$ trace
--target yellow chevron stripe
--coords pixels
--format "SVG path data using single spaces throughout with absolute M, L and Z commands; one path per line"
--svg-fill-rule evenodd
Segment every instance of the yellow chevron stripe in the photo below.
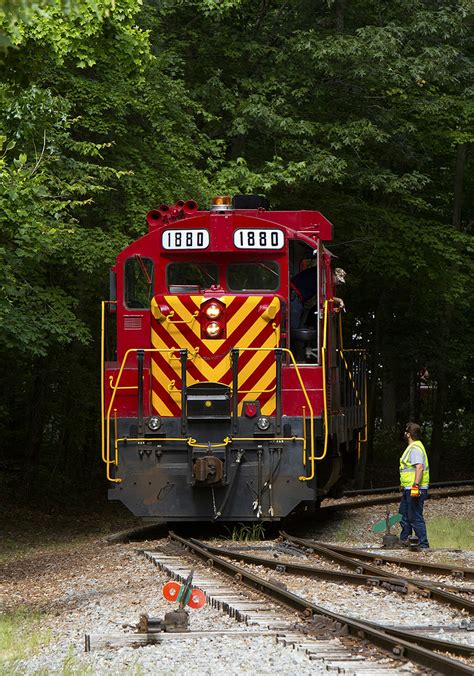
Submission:
M 250 296 L 246 301 L 240 309 L 239 311 L 234 314 L 227 324 L 228 335 L 230 335 L 240 326 L 242 322 L 250 313 L 254 311 L 257 306 L 262 302 L 263 296 Z M 260 317 L 255 323 L 260 323 L 263 321 Z
M 153 391 L 152 394 L 152 405 L 153 409 L 156 413 L 158 415 L 165 417 L 170 417 L 173 415 L 169 409 L 164 403 L 160 397 Z
M 204 380 L 212 382 L 218 382 L 230 368 L 230 359 L 227 354 L 214 368 L 212 362 L 208 362 L 198 354 L 195 363 L 196 367 L 200 372 Z M 166 345 L 152 327 L 152 343 L 154 348 L 166 348 Z M 179 359 L 170 361 L 171 366 L 180 378 L 181 373 L 181 365 Z M 180 347 L 184 348 L 186 347 L 190 350 L 194 351 L 194 347 L 183 337 L 182 338 Z M 152 373 L 154 377 L 161 378 L 155 374 L 156 366 L 152 366 Z M 189 384 L 196 382 L 189 376 Z M 164 355 L 160 358 L 168 359 L 168 355 Z
M 156 331 L 152 327 L 151 332 L 151 336 L 153 347 L 157 348 L 166 349 L 168 348 L 167 344 L 163 340 Z M 174 338 L 180 347 L 175 349 L 179 350 L 181 348 L 187 348 L 190 352 L 194 351 L 195 347 L 185 338 L 181 333 L 180 336 Z M 164 354 L 163 358 L 168 359 L 168 354 Z M 201 341 L 197 342 L 198 345 Z
M 190 351 L 194 351 L 195 347 L 204 343 L 209 350 L 216 354 L 223 344 L 231 338 L 232 334 L 263 300 L 263 296 L 250 296 L 239 311 L 227 324 L 228 337 L 225 341 L 201 340 L 200 334 L 201 330 L 199 322 L 195 321 L 185 325 L 181 324 L 164 323 L 171 335 L 181 348 L 186 348 Z M 204 381 L 221 382 L 225 374 L 231 369 L 229 355 L 224 355 L 215 366 L 198 355 L 194 363 Z M 254 353 L 246 366 L 239 374 L 239 390 L 245 390 L 245 382 L 255 371 L 269 354 L 263 351 Z M 261 332 L 267 325 L 267 320 L 259 317 L 240 340 L 238 347 L 243 349 L 258 339 Z M 188 310 L 177 296 L 165 296 L 164 300 L 182 319 L 189 321 L 193 319 L 193 309 Z M 269 369 L 266 373 L 254 387 L 255 391 L 268 389 L 269 384 L 275 377 L 275 367 Z M 152 367 L 152 376 L 158 380 L 161 386 L 168 386 L 171 382 L 153 362 Z M 273 348 L 277 346 L 279 341 L 280 327 L 270 335 L 261 347 Z M 167 345 L 152 326 L 151 333 L 152 344 L 156 348 L 166 349 Z M 153 393 L 153 405 L 158 411 L 158 406 L 167 411 L 162 415 L 170 415 L 169 410 L 159 396 Z M 194 346 L 180 331 L 184 325 L 187 331 L 191 329 L 197 340 Z M 275 406 L 275 397 L 273 396 L 261 409 L 272 413 Z M 172 360 L 169 364 L 180 378 L 181 365 L 179 360 Z M 194 305 L 197 310 L 205 299 L 203 296 L 191 296 Z M 228 296 L 219 298 L 229 308 L 236 296 Z M 245 395 L 245 399 L 253 399 L 258 398 L 258 393 Z M 179 393 L 171 393 L 176 402 L 180 404 Z M 199 382 L 188 374 L 188 384 Z M 168 359 L 168 355 L 158 355 L 157 359 Z
M 247 379 L 256 371 L 258 367 L 262 362 L 268 355 L 268 351 L 258 351 L 253 353 L 252 357 L 243 369 L 239 372 L 239 389 L 246 389 L 244 386 Z M 269 337 L 261 347 L 263 348 L 274 347 L 274 338 L 272 334 Z M 274 372 L 274 364 L 272 369 Z
M 273 369 L 271 369 L 261 378 L 255 386 L 255 390 L 265 390 L 269 389 L 271 384 L 275 377 L 275 372 L 272 373 Z M 274 411 L 276 404 L 276 397 L 274 393 L 272 395 L 266 404 L 262 407 L 262 414 L 268 411 Z M 253 398 L 258 398 L 258 394 Z

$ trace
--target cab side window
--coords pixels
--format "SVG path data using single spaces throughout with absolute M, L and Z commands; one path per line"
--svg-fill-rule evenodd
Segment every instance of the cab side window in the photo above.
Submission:
M 125 260 L 124 277 L 124 296 L 125 306 L 129 309 L 149 309 L 153 293 L 153 262 L 150 258 L 145 258 L 138 254 Z

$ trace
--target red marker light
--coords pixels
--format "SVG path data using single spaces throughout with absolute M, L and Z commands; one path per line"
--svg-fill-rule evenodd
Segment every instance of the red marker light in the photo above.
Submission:
M 247 403 L 245 404 L 244 405 L 244 415 L 247 417 L 251 418 L 256 416 L 258 411 L 256 404 L 252 403 Z

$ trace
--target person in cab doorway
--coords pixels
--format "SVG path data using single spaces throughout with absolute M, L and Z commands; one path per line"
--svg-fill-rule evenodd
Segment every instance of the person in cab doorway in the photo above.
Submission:
M 414 531 L 419 541 L 420 548 L 429 549 L 426 526 L 423 514 L 423 506 L 428 493 L 429 481 L 429 465 L 427 453 L 421 439 L 421 427 L 416 423 L 411 422 L 406 425 L 404 436 L 408 444 L 400 459 L 400 481 L 402 494 L 399 511 L 402 517 L 400 540 L 402 544 L 408 544 L 408 539 Z
M 316 266 L 311 266 L 301 271 L 291 278 L 290 283 L 290 324 L 293 329 L 300 328 L 302 324 L 304 313 L 306 303 L 316 296 L 318 288 L 318 272 Z M 316 326 L 319 313 L 319 307 L 317 302 L 314 306 L 309 309 L 305 326 L 312 328 Z M 334 286 L 345 283 L 346 272 L 340 268 L 336 268 L 332 274 L 332 281 Z M 345 306 L 343 300 L 337 297 L 332 297 L 335 312 L 345 311 Z

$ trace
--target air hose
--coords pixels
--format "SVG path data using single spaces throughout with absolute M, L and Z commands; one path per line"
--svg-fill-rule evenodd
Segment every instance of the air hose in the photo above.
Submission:
M 217 520 L 222 514 L 225 508 L 231 493 L 234 484 L 240 468 L 242 459 L 244 455 L 244 450 L 239 450 L 236 457 L 236 468 L 223 500 L 221 506 L 217 511 L 213 520 Z

